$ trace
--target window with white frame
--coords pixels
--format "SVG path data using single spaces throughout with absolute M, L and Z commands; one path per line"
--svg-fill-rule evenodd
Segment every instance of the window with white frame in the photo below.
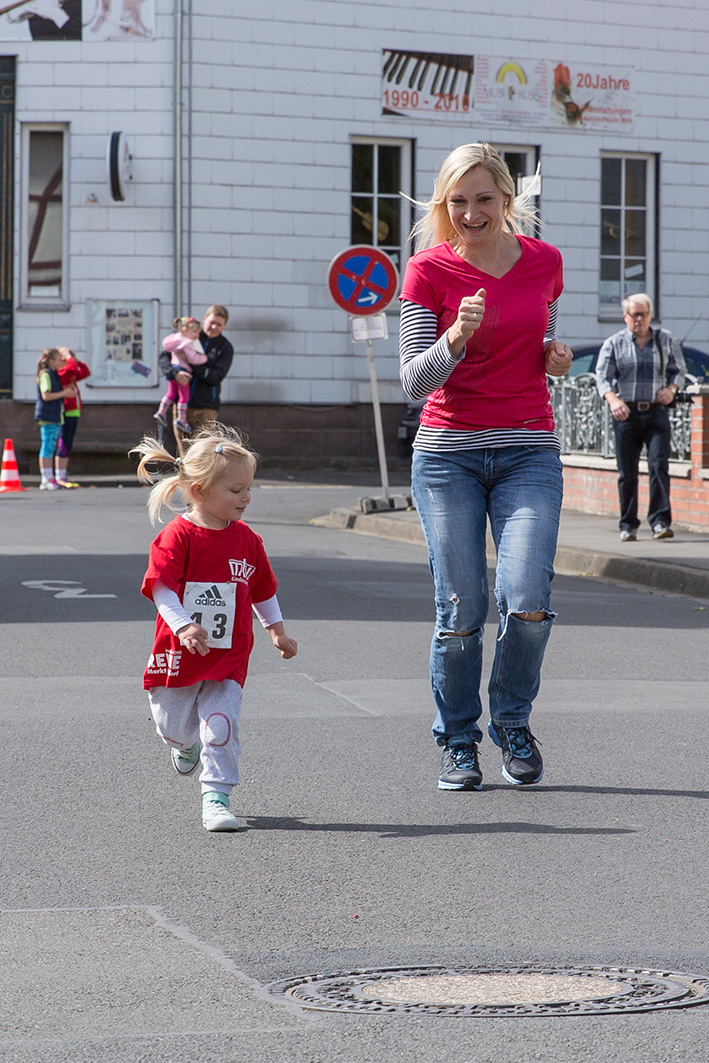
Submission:
M 532 146 L 526 145 L 506 145 L 494 144 L 495 148 L 505 161 L 515 184 L 517 195 L 523 193 L 534 180 L 539 160 L 539 148 Z M 538 226 L 532 223 L 524 223 L 522 227 L 528 236 L 539 236 Z M 531 204 L 539 211 L 540 191 Z M 538 182 L 538 186 L 541 191 L 541 176 Z
M 68 144 L 68 127 L 64 125 L 24 124 L 22 131 L 22 225 L 20 287 L 23 307 L 68 305 L 67 250 L 68 246 L 66 181 Z
M 407 140 L 353 138 L 351 168 L 351 243 L 376 246 L 390 256 L 401 273 L 407 257 L 407 242 L 412 223 L 411 205 L 400 193 L 412 196 L 411 177 L 411 142 Z
M 626 296 L 646 291 L 657 305 L 655 246 L 656 220 L 656 157 L 652 155 L 609 153 L 601 156 L 601 224 L 600 247 L 599 300 L 601 318 L 617 318 L 620 313 L 620 303 Z

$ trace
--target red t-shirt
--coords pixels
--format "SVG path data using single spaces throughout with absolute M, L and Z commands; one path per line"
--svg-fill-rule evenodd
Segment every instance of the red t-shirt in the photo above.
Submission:
M 266 601 L 276 593 L 277 582 L 260 537 L 243 521 L 232 522 L 223 531 L 201 528 L 179 515 L 164 528 L 151 545 L 148 565 L 140 592 L 152 601 L 152 584 L 159 581 L 177 593 L 188 612 L 204 626 L 215 641 L 206 656 L 191 654 L 182 645 L 161 616 L 157 616 L 154 647 L 143 677 L 143 688 L 190 686 L 205 680 L 234 679 L 243 686 L 253 643 L 252 602 Z
M 435 312 L 438 322 L 438 338 L 455 322 L 461 300 L 483 288 L 486 292 L 483 323 L 466 344 L 466 352 L 444 385 L 429 396 L 420 418 L 423 426 L 469 430 L 520 428 L 554 431 L 554 423 L 546 380 L 543 342 L 548 323 L 549 307 L 563 291 L 563 267 L 561 254 L 554 246 L 532 238 L 518 236 L 523 255 L 502 278 L 494 278 L 468 263 L 446 242 L 419 252 L 408 260 L 400 297 Z

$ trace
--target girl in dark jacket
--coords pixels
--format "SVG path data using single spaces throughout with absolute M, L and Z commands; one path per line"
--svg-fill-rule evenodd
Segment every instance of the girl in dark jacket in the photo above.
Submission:
M 40 428 L 39 468 L 41 477 L 40 490 L 58 490 L 59 486 L 53 476 L 54 453 L 64 419 L 63 402 L 64 397 L 73 397 L 76 393 L 76 387 L 72 385 L 62 388 L 58 370 L 62 360 L 61 352 L 55 348 L 49 348 L 44 350 L 38 362 L 36 378 L 37 386 L 37 399 L 35 409 L 35 418 Z

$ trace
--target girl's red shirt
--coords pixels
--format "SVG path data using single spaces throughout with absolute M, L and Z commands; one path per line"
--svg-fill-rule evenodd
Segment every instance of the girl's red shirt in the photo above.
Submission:
M 152 601 L 152 582 L 161 582 L 183 599 L 187 582 L 203 584 L 209 593 L 224 584 L 236 584 L 236 601 L 232 640 L 228 648 L 210 648 L 206 656 L 189 653 L 159 614 L 156 620 L 154 647 L 143 677 L 143 688 L 191 686 L 205 680 L 234 679 L 243 686 L 254 639 L 252 603 L 266 601 L 276 594 L 277 582 L 260 537 L 243 521 L 232 522 L 223 530 L 201 528 L 182 516 L 178 516 L 161 531 L 151 545 L 148 565 L 140 592 Z

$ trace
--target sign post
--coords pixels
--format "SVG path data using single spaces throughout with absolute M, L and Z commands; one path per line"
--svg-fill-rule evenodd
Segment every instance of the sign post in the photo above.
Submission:
M 373 339 L 378 338 L 387 339 L 388 333 L 385 314 L 377 314 L 367 318 L 350 318 L 350 329 L 352 338 L 356 343 L 366 339 L 376 438 L 383 496 L 387 504 L 390 500 L 388 474 L 377 379 L 373 351 Z M 367 335 L 363 336 L 361 325 L 363 320 L 368 324 L 378 321 L 381 323 L 379 329 L 373 328 Z
M 373 350 L 373 340 L 388 338 L 386 318 L 382 311 L 391 302 L 398 288 L 398 272 L 390 257 L 378 249 L 368 245 L 355 245 L 341 252 L 332 260 L 328 272 L 328 287 L 335 304 L 350 315 L 350 331 L 353 342 L 366 342 L 368 357 L 376 440 L 382 485 L 383 498 L 362 498 L 360 503 L 365 513 L 383 509 L 408 508 L 411 504 L 409 496 L 391 496 L 389 486 L 382 420 Z

